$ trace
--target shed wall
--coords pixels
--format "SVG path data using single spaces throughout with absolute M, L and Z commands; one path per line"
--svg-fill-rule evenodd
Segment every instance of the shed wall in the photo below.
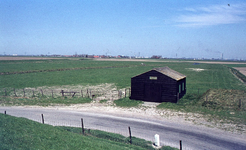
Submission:
M 185 87 L 186 85 L 185 81 L 187 80 L 185 78 L 181 80 L 177 81 L 157 71 L 153 70 L 150 71 L 132 78 L 131 81 L 131 99 L 156 102 L 171 102 L 175 103 L 179 100 L 177 99 L 180 98 L 186 93 Z M 179 91 L 180 89 L 180 84 L 181 86 L 181 91 Z

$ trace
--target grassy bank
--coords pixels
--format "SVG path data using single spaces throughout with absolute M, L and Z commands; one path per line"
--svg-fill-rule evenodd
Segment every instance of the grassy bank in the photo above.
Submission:
M 133 138 L 133 144 L 129 144 L 128 138 L 117 134 L 113 134 L 95 130 L 90 130 L 89 133 L 87 129 L 86 135 L 81 135 L 81 129 L 77 128 L 65 127 L 55 127 L 48 125 L 42 124 L 23 118 L 19 118 L 6 115 L 0 113 L 0 149 L 14 149 L 18 150 L 31 149 L 60 149 L 58 150 L 67 149 L 100 149 L 104 150 L 127 149 L 153 149 L 151 146 L 151 142 L 136 138 Z M 172 150 L 174 148 L 168 147 L 162 147 L 162 149 Z
M 197 113 L 203 114 L 209 120 L 215 121 L 218 122 L 230 123 L 232 122 L 236 124 L 246 124 L 246 92 L 241 90 L 235 90 L 215 89 L 210 89 L 205 93 L 201 95 L 193 94 L 186 94 L 177 104 L 171 103 L 162 103 L 157 107 L 160 109 L 172 109 L 178 111 Z

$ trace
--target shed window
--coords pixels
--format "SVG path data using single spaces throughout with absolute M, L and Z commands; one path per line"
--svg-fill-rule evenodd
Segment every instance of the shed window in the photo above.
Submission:
M 182 91 L 184 91 L 184 81 L 182 84 Z
M 179 86 L 179 93 L 181 93 L 181 83 Z
M 149 79 L 152 80 L 157 80 L 157 77 L 155 76 L 150 76 Z

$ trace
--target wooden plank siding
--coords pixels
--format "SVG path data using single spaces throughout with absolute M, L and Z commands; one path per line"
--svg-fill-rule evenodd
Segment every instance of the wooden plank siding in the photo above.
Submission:
M 177 81 L 177 80 L 170 77 L 154 69 L 147 72 L 131 78 L 131 99 L 141 100 L 145 101 L 156 102 L 171 102 L 175 103 L 186 94 L 186 79 L 185 77 Z

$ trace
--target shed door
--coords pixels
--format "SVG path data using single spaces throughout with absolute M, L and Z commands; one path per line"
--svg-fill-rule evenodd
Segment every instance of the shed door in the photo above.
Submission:
M 145 84 L 144 93 L 144 100 L 147 101 L 157 102 L 161 102 L 161 85 L 159 84 L 147 83 Z

